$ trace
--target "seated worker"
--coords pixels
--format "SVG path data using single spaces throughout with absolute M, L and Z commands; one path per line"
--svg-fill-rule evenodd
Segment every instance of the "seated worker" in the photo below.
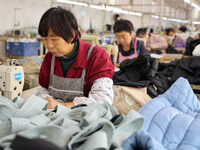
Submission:
M 54 108 L 58 103 L 67 107 L 72 107 L 79 104 L 88 104 L 93 102 L 98 103 L 102 103 L 106 101 L 111 104 L 113 100 L 113 93 L 112 86 L 113 84 L 112 77 L 114 73 L 114 67 L 109 56 L 103 48 L 85 42 L 80 39 L 80 33 L 78 29 L 78 25 L 77 21 L 75 17 L 71 12 L 60 7 L 52 7 L 44 13 L 40 21 L 38 31 L 42 38 L 44 45 L 48 50 L 47 54 L 45 56 L 40 70 L 39 77 L 39 83 L 41 87 L 37 91 L 37 95 L 46 100 L 49 101 L 48 108 Z
M 136 32 L 136 36 L 140 38 L 145 38 L 146 42 L 146 47 L 149 52 L 164 53 L 166 53 L 166 49 L 168 48 L 168 44 L 165 38 L 160 35 L 154 34 L 150 34 L 148 33 L 146 28 L 139 28 Z
M 167 29 L 166 30 L 166 35 L 168 36 L 172 36 L 173 38 L 172 42 L 172 46 L 176 48 L 185 48 L 186 41 L 181 37 L 175 34 L 175 32 L 173 28 L 169 28 Z
M 119 49 L 117 61 L 115 65 L 117 67 L 119 67 L 120 63 L 126 59 L 131 59 L 137 57 L 139 56 L 137 55 L 150 56 L 149 52 L 146 49 L 143 41 L 140 41 L 135 38 L 133 38 L 133 32 L 134 28 L 132 23 L 128 20 L 121 20 L 123 19 L 116 21 L 113 27 L 114 32 L 116 37 L 117 43 Z

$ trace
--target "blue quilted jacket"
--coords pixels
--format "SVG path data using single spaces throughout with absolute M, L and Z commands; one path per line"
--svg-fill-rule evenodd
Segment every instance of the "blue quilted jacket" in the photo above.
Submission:
M 128 150 L 140 149 L 159 150 L 196 150 L 200 149 L 200 103 L 190 86 L 187 80 L 181 77 L 163 94 L 155 98 L 150 101 L 139 110 L 139 113 L 144 116 L 145 121 L 142 130 L 134 133 L 127 139 L 123 145 L 123 149 Z

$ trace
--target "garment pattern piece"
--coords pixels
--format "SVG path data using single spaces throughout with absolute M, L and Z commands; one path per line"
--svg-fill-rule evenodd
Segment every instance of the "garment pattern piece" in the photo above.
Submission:
M 134 111 L 130 111 L 126 116 L 122 114 L 118 115 L 112 107 L 106 102 L 102 104 L 93 103 L 87 106 L 73 108 L 73 109 L 68 108 L 58 104 L 54 110 L 50 110 L 46 109 L 48 101 L 42 99 L 38 97 L 33 95 L 26 101 L 20 97 L 19 97 L 12 101 L 0 95 L 0 146 L 5 150 L 11 150 L 10 147 L 11 144 L 16 135 L 19 135 L 29 139 L 36 138 L 41 138 L 50 142 L 61 148 L 70 150 L 74 149 L 81 150 L 107 149 L 114 148 L 120 148 L 124 140 L 134 132 L 141 129 L 144 120 L 142 116 L 138 113 Z

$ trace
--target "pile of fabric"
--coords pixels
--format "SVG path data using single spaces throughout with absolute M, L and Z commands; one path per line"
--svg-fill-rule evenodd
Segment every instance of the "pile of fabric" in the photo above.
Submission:
M 141 129 L 144 119 L 140 114 L 134 111 L 130 111 L 126 116 L 122 114 L 118 115 L 108 103 L 101 104 L 93 103 L 87 106 L 75 107 L 71 109 L 58 104 L 55 110 L 46 110 L 48 101 L 42 99 L 36 96 L 32 96 L 26 101 L 20 97 L 17 98 L 12 101 L 4 97 L 0 96 L 0 148 L 6 150 L 22 150 L 34 148 L 37 149 L 42 149 L 30 143 L 35 142 L 39 145 L 45 141 L 52 144 L 42 144 L 43 150 L 64 149 L 72 150 L 73 149 L 79 150 L 110 149 L 121 148 L 122 143 L 134 132 Z
M 114 73 L 113 80 L 114 84 L 116 85 L 141 88 L 147 87 L 147 92 L 150 97 L 153 98 L 163 93 L 170 87 L 170 83 L 167 77 L 159 73 L 157 73 L 158 67 L 158 62 L 155 58 L 147 57 L 140 55 L 139 56 L 139 57 L 131 59 L 124 60 L 120 65 L 120 71 Z
M 198 56 L 192 56 L 194 57 L 189 57 L 176 60 L 173 61 L 169 63 L 165 64 L 163 64 L 161 63 L 158 70 L 160 74 L 165 75 L 163 76 L 169 77 L 171 82 L 174 83 L 179 77 L 183 77 L 187 79 L 188 79 L 189 83 L 192 84 L 200 84 L 200 57 Z

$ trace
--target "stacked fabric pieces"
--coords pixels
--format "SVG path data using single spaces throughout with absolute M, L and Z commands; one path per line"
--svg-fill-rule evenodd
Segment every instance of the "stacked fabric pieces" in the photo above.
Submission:
M 0 148 L 7 150 L 11 150 L 11 147 L 15 150 L 14 145 L 17 145 L 16 139 L 13 146 L 12 144 L 17 134 L 18 140 L 19 137 L 31 139 L 40 138 L 49 142 L 61 148 L 66 149 L 88 150 L 101 149 L 105 150 L 108 149 L 121 148 L 122 143 L 134 132 L 141 129 L 144 120 L 142 116 L 138 113 L 134 111 L 130 111 L 126 116 L 122 114 L 118 115 L 110 105 L 106 103 L 101 104 L 93 103 L 87 106 L 76 107 L 72 109 L 59 105 L 53 110 L 46 110 L 47 101 L 33 95 L 26 101 L 20 97 L 17 98 L 12 101 L 4 97 L 0 96 Z

